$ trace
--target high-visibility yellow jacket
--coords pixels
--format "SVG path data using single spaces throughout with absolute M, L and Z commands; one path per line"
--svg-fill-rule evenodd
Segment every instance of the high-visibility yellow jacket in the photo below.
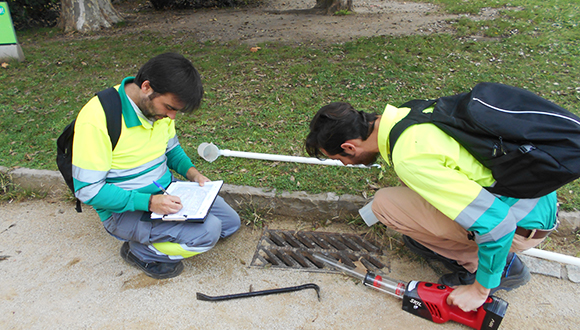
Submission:
M 169 118 L 155 121 L 152 125 L 146 120 L 138 116 L 124 91 L 125 84 L 132 82 L 134 78 L 129 76 L 117 87 L 122 105 L 122 129 L 117 145 L 113 151 L 108 133 L 105 114 L 98 97 L 93 97 L 81 110 L 76 120 L 73 144 L 73 175 L 75 190 L 75 196 L 85 203 L 93 206 L 103 221 L 109 218 L 113 212 L 118 213 L 129 211 L 148 211 L 150 195 L 160 193 L 153 180 L 166 187 L 171 183 L 171 169 L 184 176 L 193 164 L 180 145 L 176 134 L 174 121 Z
M 388 138 L 390 132 L 394 125 L 409 113 L 410 108 L 397 108 L 387 104 L 380 121 L 378 136 L 379 149 L 382 157 L 390 164 L 390 159 L 399 178 L 410 188 L 418 193 L 437 209 L 467 230 L 475 232 L 475 240 L 479 248 L 479 263 L 476 278 L 479 283 L 488 288 L 494 288 L 499 285 L 501 277 L 515 232 L 516 226 L 528 229 L 550 229 L 555 225 L 557 213 L 557 198 L 555 192 L 539 198 L 531 199 L 519 199 L 491 194 L 484 188 L 492 185 L 495 181 L 490 170 L 477 161 L 471 154 L 456 141 L 431 123 L 414 125 L 406 129 L 397 140 L 391 156 Z M 424 111 L 433 111 L 432 107 Z

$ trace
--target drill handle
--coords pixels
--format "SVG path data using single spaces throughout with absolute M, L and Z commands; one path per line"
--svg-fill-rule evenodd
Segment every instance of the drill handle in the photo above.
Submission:
M 466 312 L 456 306 L 450 306 L 450 319 L 454 321 L 478 330 L 494 330 L 498 328 L 505 314 L 505 310 L 507 307 L 507 303 L 499 298 L 491 296 L 486 299 L 483 305 L 479 307 L 476 311 L 472 311 Z M 500 309 L 501 302 L 505 303 L 503 310 Z
M 475 311 L 465 312 L 458 307 L 447 304 L 447 298 L 453 289 L 444 285 L 433 283 L 412 281 L 409 284 L 403 298 L 403 309 L 414 314 L 430 320 L 436 323 L 443 323 L 451 320 L 475 329 L 494 330 L 498 328 L 507 308 L 507 303 L 501 299 L 493 296 L 487 298 L 486 302 Z

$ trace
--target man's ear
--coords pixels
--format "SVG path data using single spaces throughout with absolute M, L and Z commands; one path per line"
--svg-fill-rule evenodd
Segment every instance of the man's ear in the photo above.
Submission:
M 140 87 L 141 91 L 147 96 L 148 96 L 154 92 L 151 86 L 149 81 L 147 80 L 145 80 Z
M 350 155 L 355 155 L 356 153 L 356 146 L 350 140 L 348 141 L 347 141 L 342 144 L 341 143 L 341 147 L 344 151 L 346 153 Z

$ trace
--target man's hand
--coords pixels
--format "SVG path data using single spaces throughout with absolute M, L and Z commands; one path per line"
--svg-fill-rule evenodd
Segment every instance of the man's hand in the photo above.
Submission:
M 178 212 L 183 207 L 180 200 L 179 196 L 165 195 L 152 195 L 151 200 L 149 211 L 159 214 L 172 214 Z
M 205 181 L 206 182 L 210 182 L 212 180 L 210 180 L 199 172 L 195 167 L 191 167 L 188 171 L 186 175 L 187 179 L 191 181 L 199 183 L 200 186 L 204 186 Z
M 485 301 L 489 295 L 490 291 L 491 290 L 484 287 L 476 281 L 470 285 L 458 286 L 451 292 L 447 298 L 447 303 L 450 305 L 454 305 L 466 312 L 473 311 L 482 306 Z

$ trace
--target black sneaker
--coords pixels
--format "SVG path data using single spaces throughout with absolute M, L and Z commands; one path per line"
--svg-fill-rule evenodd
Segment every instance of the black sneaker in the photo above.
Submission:
M 120 254 L 123 259 L 128 263 L 144 271 L 146 275 L 156 279 L 166 279 L 174 277 L 180 275 L 184 268 L 183 263 L 180 261 L 176 263 L 168 263 L 156 262 L 146 263 L 137 258 L 130 250 L 128 242 L 125 242 L 122 246 L 120 250 Z
M 460 265 L 454 260 L 445 257 L 429 249 L 416 241 L 409 236 L 403 235 L 403 241 L 406 246 L 414 253 L 428 260 L 432 259 L 440 261 L 446 268 L 453 272 L 459 272 L 466 271 L 464 267 Z
M 510 252 L 507 258 L 507 262 L 505 267 L 498 287 L 491 289 L 490 295 L 499 290 L 503 290 L 510 291 L 527 283 L 531 279 L 531 275 L 527 267 L 515 253 Z M 472 284 L 475 282 L 476 274 L 465 270 L 444 275 L 439 279 L 438 283 L 446 285 L 451 287 L 455 286 Z
M 471 273 L 464 269 L 464 270 L 443 275 L 439 279 L 438 283 L 446 285 L 452 287 L 462 285 L 469 285 L 474 283 L 476 278 L 476 273 Z

